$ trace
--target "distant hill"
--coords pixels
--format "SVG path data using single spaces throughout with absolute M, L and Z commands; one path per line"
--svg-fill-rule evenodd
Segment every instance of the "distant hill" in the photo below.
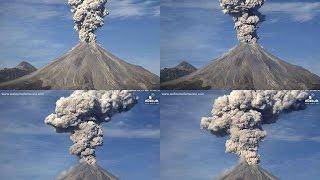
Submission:
M 181 63 L 176 66 L 172 68 L 167 68 L 161 69 L 160 74 L 160 81 L 163 82 L 164 82 L 176 79 L 186 75 L 190 74 L 198 69 L 193 66 L 187 62 L 183 61 Z
M 8 68 L 0 69 L 0 83 L 3 82 L 9 81 L 23 76 L 31 73 L 37 70 L 36 68 L 29 63 L 25 61 L 20 62 L 17 66 L 12 68 Z

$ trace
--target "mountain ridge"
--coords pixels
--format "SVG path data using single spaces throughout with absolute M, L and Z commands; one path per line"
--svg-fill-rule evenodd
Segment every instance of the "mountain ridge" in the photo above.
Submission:
M 6 68 L 0 69 L 0 83 L 13 80 L 31 73 L 37 70 L 34 66 L 29 63 L 25 61 L 22 61 L 16 66 L 12 68 Z
M 185 61 L 181 61 L 177 66 L 170 68 L 164 68 L 160 70 L 160 81 L 163 82 L 164 82 L 176 79 L 189 74 L 197 70 L 194 66 L 189 63 Z

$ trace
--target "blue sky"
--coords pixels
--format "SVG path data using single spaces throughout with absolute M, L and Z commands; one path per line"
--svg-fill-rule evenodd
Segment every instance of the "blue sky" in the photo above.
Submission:
M 72 14 L 66 0 L 0 0 L 0 42 L 0 68 L 7 67 L 13 67 L 24 59 L 37 67 L 41 67 L 67 52 L 78 43 L 78 34 L 73 28 Z M 108 0 L 107 7 L 110 15 L 105 17 L 105 25 L 97 30 L 98 42 L 105 48 L 115 55 L 130 63 L 141 65 L 155 74 L 159 74 L 160 61 L 159 48 L 159 19 L 160 9 L 158 0 Z
M 231 16 L 223 14 L 220 8 L 217 0 L 181 0 L 177 1 L 173 0 L 161 0 L 161 16 L 160 20 L 161 28 L 160 34 L 161 40 L 161 68 L 175 66 L 184 59 L 197 67 L 201 67 L 207 64 L 212 60 L 218 57 L 237 44 L 236 34 L 233 28 L 234 24 Z M 260 44 L 270 52 L 284 60 L 293 64 L 300 65 L 317 74 L 320 75 L 320 48 L 319 44 L 320 38 L 319 34 L 320 30 L 320 2 L 317 0 L 267 0 L 265 4 L 261 9 L 261 12 L 266 15 L 266 21 L 260 24 L 260 28 L 258 31 L 260 38 Z
M 191 180 L 206 180 L 215 178 L 225 171 L 233 167 L 237 164 L 238 160 L 237 155 L 225 153 L 225 142 L 227 138 L 218 138 L 205 131 L 200 129 L 200 121 L 201 117 L 210 115 L 214 99 L 222 95 L 229 94 L 229 91 L 186 91 L 204 93 L 204 95 L 194 96 L 161 96 L 161 108 L 160 112 L 161 120 L 161 126 L 160 175 L 161 179 L 170 180 L 180 179 Z M 268 171 L 284 180 L 301 179 L 308 180 L 312 180 L 320 176 L 319 168 L 320 166 L 320 124 L 319 119 L 320 105 L 308 105 L 307 110 L 293 112 L 288 114 L 282 114 L 277 123 L 263 126 L 263 129 L 267 131 L 268 135 L 260 145 L 261 166 Z M 320 100 L 320 93 L 316 93 L 316 98 Z
M 20 180 L 21 179 L 44 180 L 53 180 L 62 172 L 77 164 L 78 158 L 69 154 L 68 147 L 72 144 L 68 134 L 61 134 L 55 133 L 54 129 L 44 124 L 44 118 L 54 111 L 56 100 L 63 96 L 67 96 L 72 92 L 68 91 L 36 91 L 39 92 L 44 92 L 44 95 L 34 96 L 2 96 L 0 93 L 0 115 L 1 119 L 0 124 L 0 179 Z M 139 102 L 131 111 L 115 115 L 111 122 L 103 124 L 104 138 L 104 145 L 97 148 L 97 157 L 99 165 L 103 167 L 113 174 L 125 180 L 155 179 L 159 179 L 159 141 L 160 133 L 159 110 L 159 105 L 144 105 L 143 100 L 150 94 L 147 92 L 136 92 L 139 98 Z M 9 91 L 1 91 L 1 93 Z

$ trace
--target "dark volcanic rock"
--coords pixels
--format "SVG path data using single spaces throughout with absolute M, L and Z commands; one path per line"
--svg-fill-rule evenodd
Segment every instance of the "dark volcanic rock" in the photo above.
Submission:
M 269 53 L 258 44 L 250 44 L 242 43 L 237 46 L 224 55 L 203 68 L 193 73 L 171 81 L 166 82 L 161 84 L 161 89 L 249 89 L 272 90 L 297 89 L 320 89 L 320 77 L 299 66 L 293 65 L 279 59 Z
M 172 68 L 167 68 L 161 69 L 160 74 L 160 81 L 163 82 L 164 82 L 176 79 L 183 76 L 190 74 L 193 72 L 195 72 L 197 69 L 193 66 L 187 62 L 183 61 L 178 65 Z
M 103 90 L 132 89 L 159 89 L 159 77 L 156 75 L 139 66 L 130 64 L 116 57 L 95 43 L 81 43 L 66 54 L 44 67 L 31 74 L 18 79 L 0 84 L 0 89 L 90 89 Z
M 99 166 L 97 165 L 91 165 L 87 163 L 82 163 L 77 166 L 73 168 L 66 174 L 61 177 L 58 178 L 58 180 L 118 180 L 118 178 L 113 175 Z
M 27 62 L 23 61 L 16 66 L 17 67 L 11 68 L 5 68 L 0 70 L 0 83 L 3 82 L 9 81 L 23 76 L 31 73 L 37 70 L 36 68 Z
M 219 178 L 217 179 L 222 180 L 279 180 L 279 178 L 275 177 L 265 170 L 258 165 L 250 165 L 245 162 L 242 162 L 233 169 L 230 171 L 226 173 Z

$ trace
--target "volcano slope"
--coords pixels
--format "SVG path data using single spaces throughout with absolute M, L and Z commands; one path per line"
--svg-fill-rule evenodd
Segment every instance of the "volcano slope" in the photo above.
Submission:
M 86 43 L 87 42 L 82 42 L 66 54 L 44 67 L 29 75 L 10 81 L 0 84 L 0 89 L 22 89 L 26 90 L 31 89 L 31 90 L 42 89 L 92 89 L 96 90 L 137 89 L 158 89 L 160 80 L 158 76 L 148 71 L 140 66 L 130 64 L 116 57 L 104 49 L 94 42 Z
M 193 89 L 247 89 L 272 90 L 301 89 L 320 89 L 320 77 L 299 66 L 293 65 L 286 62 L 270 54 L 257 43 L 250 44 L 248 43 L 240 43 L 239 45 L 232 49 L 224 55 L 203 68 L 198 70 L 191 74 L 171 81 L 166 82 L 161 84 L 161 89 L 186 89 L 184 90 Z
M 250 165 L 245 162 L 242 162 L 233 169 L 220 177 L 219 180 L 278 180 L 280 179 L 276 177 L 270 174 L 270 173 L 263 169 L 258 165 Z
M 91 165 L 87 163 L 83 162 L 84 163 L 81 163 L 77 166 L 73 168 L 66 174 L 61 177 L 58 178 L 58 180 L 118 180 L 118 178 L 114 176 L 110 173 L 102 168 L 96 164 L 95 165 Z

